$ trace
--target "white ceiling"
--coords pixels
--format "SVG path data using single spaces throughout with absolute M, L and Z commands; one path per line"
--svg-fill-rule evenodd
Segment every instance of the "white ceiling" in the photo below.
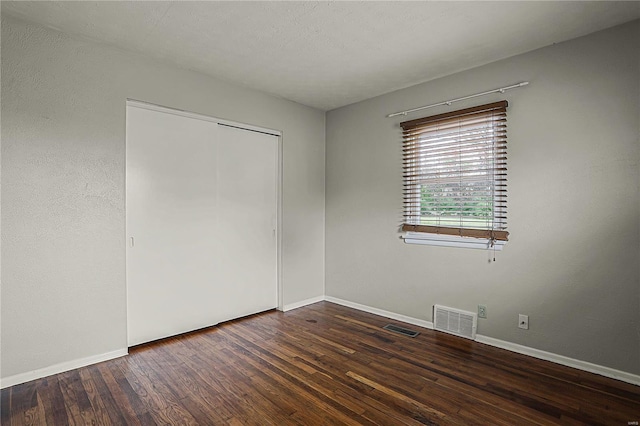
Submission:
M 167 61 L 179 66 L 324 110 L 332 109 L 392 91 L 640 18 L 640 1 L 616 2 L 612 1 L 590 2 L 577 1 L 505 2 L 386 1 L 382 2 L 275 2 L 154 1 L 56 2 L 1 1 L 2 12 L 69 33 L 90 38 Z

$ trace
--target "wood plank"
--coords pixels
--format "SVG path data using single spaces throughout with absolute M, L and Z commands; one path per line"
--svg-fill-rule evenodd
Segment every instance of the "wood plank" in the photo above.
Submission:
M 425 413 L 431 421 L 445 420 L 449 421 L 450 420 L 445 418 L 448 416 L 444 413 L 434 409 L 411 398 L 402 393 L 389 388 L 381 384 L 359 375 L 351 371 L 346 373 L 347 376 L 371 387 L 398 400 L 408 403 L 415 406 Z
M 94 414 L 96 420 L 96 424 L 111 426 L 113 424 L 109 413 L 102 399 L 98 389 L 92 378 L 90 368 L 86 368 L 78 370 L 80 376 L 81 382 Z
M 65 406 L 64 397 L 59 386 L 59 381 L 57 376 L 52 376 L 36 381 L 37 387 L 37 392 L 45 414 L 45 424 L 67 424 L 67 414 Z
M 10 425 L 11 401 L 10 403 L 12 388 L 7 388 L 0 390 L 0 425 Z
M 158 424 L 173 424 L 198 425 L 197 420 L 193 418 L 180 402 L 180 397 L 177 396 L 157 377 L 162 375 L 162 371 L 155 371 L 152 366 L 147 363 L 146 357 L 138 356 L 135 354 L 129 357 L 128 367 L 130 368 L 133 374 L 128 376 L 128 380 L 135 392 L 140 395 L 143 402 L 147 407 L 150 414 Z
M 99 395 L 101 408 L 105 410 L 109 417 L 111 424 L 118 426 L 126 426 L 129 424 L 136 424 L 132 416 L 127 417 L 126 412 L 127 408 L 120 405 L 113 396 L 103 376 L 100 372 L 98 365 L 86 368 L 87 372 L 97 393 L 96 399 Z
M 119 362 L 106 362 L 97 366 L 114 401 L 120 409 L 128 424 L 155 424 L 141 400 L 140 396 L 135 392 L 121 370 L 118 366 Z

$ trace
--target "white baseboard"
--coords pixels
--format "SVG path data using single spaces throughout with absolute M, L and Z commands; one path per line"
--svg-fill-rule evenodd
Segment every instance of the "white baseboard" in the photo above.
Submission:
M 540 359 L 549 361 L 566 366 L 589 372 L 622 381 L 636 385 L 640 385 L 640 375 L 629 373 L 603 366 L 549 352 L 486 336 L 477 334 L 476 341 L 485 344 Z
M 478 334 L 477 333 L 475 341 L 514 352 L 563 365 L 636 385 L 640 385 L 640 375 L 625 372 L 611 368 L 587 362 L 552 353 Z M 352 302 L 325 295 L 324 300 L 344 306 L 412 324 L 418 326 L 430 329 L 434 328 L 433 323 L 431 322 L 410 317 Z
M 317 297 L 316 297 L 297 302 L 290 304 L 284 305 L 283 310 L 283 312 L 285 312 L 305 306 L 325 300 L 325 296 L 319 296 Z
M 18 374 L 0 379 L 0 389 L 2 389 L 30 381 L 90 365 L 124 356 L 128 354 L 128 348 L 118 350 L 71 361 L 61 363 L 47 367 Z
M 372 307 L 329 296 L 325 296 L 323 300 L 333 303 L 352 308 L 399 321 L 430 329 L 434 329 L 433 323 L 428 321 L 415 318 Z

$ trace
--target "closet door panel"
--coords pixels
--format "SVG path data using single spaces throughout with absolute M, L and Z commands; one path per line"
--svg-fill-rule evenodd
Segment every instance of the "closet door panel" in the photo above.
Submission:
M 214 278 L 217 273 L 215 263 L 218 240 L 216 228 L 217 205 L 216 188 L 216 123 L 137 107 L 127 106 L 127 179 L 127 234 L 129 238 L 127 252 L 128 316 L 128 342 L 130 346 L 214 324 L 220 320 L 216 304 L 219 300 Z
M 277 307 L 277 171 L 278 137 L 262 133 L 220 125 L 218 134 L 217 181 L 218 213 L 217 218 L 218 236 L 221 243 L 218 247 L 218 278 L 223 289 L 221 293 L 222 300 L 221 315 L 230 319 Z

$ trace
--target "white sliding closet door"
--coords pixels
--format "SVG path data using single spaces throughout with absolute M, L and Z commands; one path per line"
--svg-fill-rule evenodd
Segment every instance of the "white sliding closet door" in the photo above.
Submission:
M 277 247 L 276 243 L 277 191 L 277 136 L 220 126 L 215 120 L 128 105 L 127 109 L 126 180 L 128 332 L 128 342 L 130 346 L 216 324 L 220 322 L 277 307 Z
M 214 166 L 217 154 L 215 141 L 217 128 L 216 123 L 135 107 L 127 106 L 126 178 L 127 190 L 126 208 L 128 243 L 127 254 L 128 326 L 128 342 L 130 346 L 180 333 L 218 322 L 219 317 L 215 304 L 217 296 L 213 278 L 216 272 L 217 235 L 215 223 L 217 213 L 216 184 L 217 174 Z
M 228 319 L 268 310 L 277 306 L 277 241 L 276 234 L 277 212 L 277 166 L 278 138 L 272 135 L 219 125 L 217 181 L 218 189 L 218 238 L 221 243 L 218 247 L 218 275 L 223 285 L 221 314 Z

